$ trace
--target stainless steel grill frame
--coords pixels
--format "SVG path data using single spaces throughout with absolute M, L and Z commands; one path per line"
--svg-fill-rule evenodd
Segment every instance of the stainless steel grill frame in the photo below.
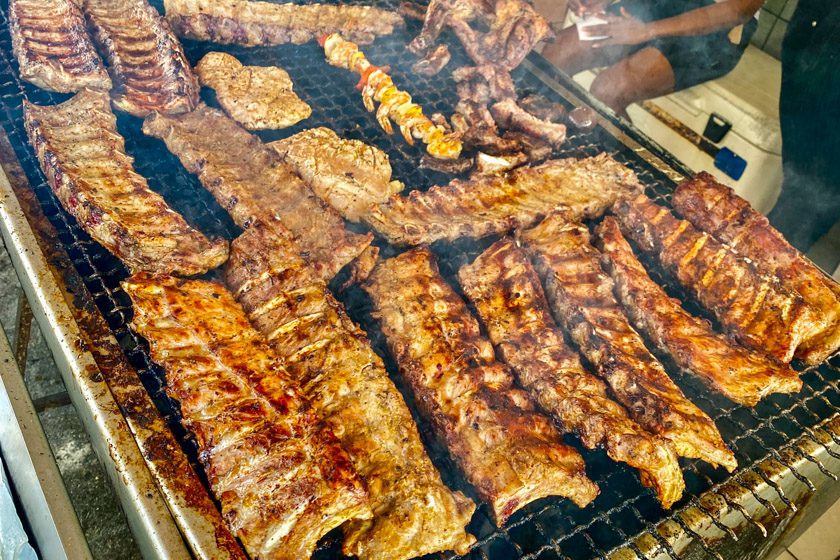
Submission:
M 150 360 L 143 342 L 126 328 L 132 309 L 118 282 L 128 274 L 120 263 L 89 238 L 60 207 L 44 180 L 22 128 L 21 102 L 24 95 L 41 104 L 65 99 L 19 82 L 5 20 L 0 35 L 0 95 L 5 138 L 0 138 L 0 162 L 9 180 L 0 179 L 0 227 L 40 326 L 46 335 L 73 398 L 112 477 L 144 554 L 150 557 L 236 558 L 239 553 L 221 528 L 195 460 L 195 444 L 180 426 L 177 405 L 164 394 L 162 373 Z M 482 505 L 469 528 L 480 540 L 467 557 L 480 559 L 629 558 L 690 558 L 710 556 L 757 558 L 780 532 L 816 492 L 838 492 L 833 472 L 840 472 L 840 371 L 835 361 L 804 371 L 805 388 L 799 396 L 773 396 L 749 410 L 708 392 L 692 379 L 674 370 L 668 369 L 690 397 L 714 418 L 742 466 L 732 477 L 695 461 L 683 461 L 688 493 L 673 513 L 663 512 L 631 470 L 608 460 L 603 452 L 582 450 L 591 477 L 601 486 L 602 494 L 590 508 L 580 510 L 562 500 L 546 499 L 523 509 L 503 529 L 494 526 Z M 184 42 L 191 62 L 210 50 L 227 50 L 248 64 L 279 64 L 288 70 L 301 97 L 313 105 L 313 117 L 290 130 L 262 134 L 269 141 L 311 126 L 327 125 L 344 135 L 374 143 L 390 154 L 395 176 L 411 187 L 424 189 L 449 177 L 417 168 L 422 149 L 385 135 L 361 105 L 352 74 L 327 66 L 316 44 L 250 49 Z M 234 238 L 238 231 L 225 213 L 158 141 L 141 135 L 138 120 L 120 114 L 119 125 L 139 171 L 184 217 L 208 234 Z M 583 156 L 605 151 L 634 168 L 654 198 L 666 202 L 674 184 L 688 171 L 650 141 L 605 113 L 593 133 L 573 134 L 557 156 Z M 411 23 L 406 31 L 363 48 L 376 64 L 390 64 L 395 81 L 410 91 L 427 112 L 451 113 L 456 97 L 448 73 L 429 79 L 410 73 L 411 57 L 403 47 L 418 29 Z M 531 90 L 571 106 L 593 101 L 534 55 L 514 74 L 520 92 Z M 445 275 L 450 276 L 491 241 L 434 245 Z M 430 436 L 428 425 L 417 419 L 428 449 L 448 484 L 475 496 L 444 451 Z M 377 350 L 384 353 L 381 337 L 370 318 L 368 302 L 358 289 L 350 289 L 340 295 L 351 315 L 367 329 Z M 340 535 L 333 533 L 322 541 L 315 558 L 339 558 Z M 452 68 L 465 59 L 455 47 Z M 390 373 L 395 367 L 385 354 Z M 395 250 L 383 245 L 386 256 Z

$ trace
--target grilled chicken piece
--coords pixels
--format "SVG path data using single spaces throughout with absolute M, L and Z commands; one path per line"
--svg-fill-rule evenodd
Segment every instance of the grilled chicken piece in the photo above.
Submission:
M 250 325 L 242 309 L 222 286 L 213 283 L 141 273 L 122 283 L 134 305 L 133 329 L 149 341 L 151 358 L 165 369 L 168 395 L 180 402 L 183 426 L 195 434 L 209 484 L 221 506 L 223 516 L 252 558 L 280 560 L 298 560 L 310 557 L 319 538 L 346 521 L 369 519 L 371 514 L 365 490 L 331 430 L 321 427 L 280 362 L 262 338 Z
M 176 33 L 182 37 L 225 44 L 237 44 L 245 46 L 275 45 L 289 43 L 302 44 L 325 34 L 337 32 L 358 43 L 371 43 L 377 36 L 388 35 L 405 25 L 403 19 L 393 11 L 367 6 L 318 4 L 314 3 L 302 5 L 240 0 L 164 0 L 166 16 Z
M 391 181 L 392 170 L 387 154 L 376 147 L 357 140 L 341 138 L 329 128 L 320 127 L 306 130 L 285 139 L 269 144 L 311 189 L 345 218 L 351 221 L 359 221 L 361 215 L 372 205 L 386 201 L 391 195 L 403 189 L 404 185 L 398 181 Z
M 362 219 L 390 242 L 399 245 L 417 245 L 442 240 L 454 240 L 461 237 L 478 238 L 532 225 L 557 208 L 568 207 L 578 217 L 593 218 L 602 215 L 619 196 L 642 188 L 634 173 L 605 154 L 593 158 L 553 160 L 534 167 L 521 167 L 501 176 L 489 176 L 467 181 L 455 180 L 446 186 L 436 186 L 424 192 L 413 191 L 406 197 L 395 195 L 386 203 L 371 209 Z
M 564 431 L 577 434 L 586 448 L 593 449 L 602 445 L 611 459 L 623 462 L 639 470 L 643 484 L 654 489 L 663 507 L 667 508 L 680 498 L 685 487 L 675 451 L 668 441 L 649 433 L 628 417 L 627 412 L 607 396 L 605 384 L 585 370 L 576 352 L 565 343 L 563 335 L 552 319 L 548 304 L 536 273 L 524 252 L 510 238 L 504 238 L 491 246 L 472 263 L 461 268 L 458 275 L 462 288 L 477 310 L 491 341 L 504 361 L 512 367 L 520 384 L 527 390 L 544 411 L 552 415 Z
M 708 234 L 699 231 L 687 221 L 678 219 L 667 209 L 656 204 L 641 193 L 638 197 L 622 199 L 617 203 L 614 210 L 623 233 L 637 244 L 641 250 L 651 254 L 708 310 L 713 313 L 722 326 L 742 344 L 764 352 L 784 362 L 790 362 L 798 346 L 811 334 L 825 329 L 827 321 L 805 302 L 799 294 L 785 289 L 776 278 L 761 274 L 751 262 L 741 258 L 728 246 L 719 242 Z
M 412 69 L 415 73 L 426 76 L 433 76 L 437 74 L 449 63 L 451 56 L 449 49 L 447 45 L 442 44 L 438 46 L 412 65 Z
M 105 53 L 114 87 L 111 92 L 115 107 L 132 115 L 141 117 L 153 112 L 172 114 L 188 112 L 195 108 L 198 103 L 199 85 L 180 44 L 166 22 L 146 0 L 79 0 L 88 19 L 94 39 L 101 52 Z
M 797 373 L 788 366 L 761 353 L 744 348 L 714 332 L 708 321 L 692 316 L 683 309 L 679 301 L 671 298 L 648 275 L 622 234 L 614 218 L 606 217 L 596 230 L 597 244 L 602 253 L 602 264 L 610 273 L 616 286 L 616 294 L 636 327 L 655 343 L 660 350 L 669 354 L 679 367 L 699 377 L 707 386 L 741 405 L 754 406 L 765 396 L 772 393 L 797 393 L 803 384 Z
M 599 374 L 609 385 L 618 401 L 626 407 L 633 419 L 650 432 L 669 439 L 680 456 L 701 459 L 715 466 L 720 465 L 731 471 L 737 467 L 736 459 L 724 443 L 712 420 L 688 399 L 668 376 L 664 368 L 648 350 L 640 336 L 630 325 L 613 294 L 614 284 L 600 267 L 598 251 L 590 244 L 589 229 L 560 212 L 551 216 L 534 228 L 520 232 L 520 239 L 526 246 L 544 284 L 556 318 L 566 329 L 585 357 L 596 367 Z
M 564 143 L 566 139 L 566 125 L 542 120 L 527 112 L 523 109 L 512 99 L 506 99 L 492 105 L 491 111 L 498 125 L 503 128 L 519 130 L 527 134 L 544 140 L 555 147 Z
M 291 126 L 309 117 L 312 111 L 310 107 L 293 92 L 293 83 L 286 71 L 279 67 L 243 66 L 238 59 L 226 53 L 218 52 L 210 52 L 201 59 L 195 69 L 201 84 L 215 90 L 218 101 L 226 113 L 249 130 L 280 129 Z
M 366 559 L 406 559 L 450 549 L 465 553 L 474 539 L 463 530 L 475 509 L 474 504 L 459 492 L 452 493 L 442 482 L 439 474 L 427 456 L 410 413 L 399 392 L 389 378 L 381 358 L 373 352 L 365 335 L 346 315 L 342 305 L 333 298 L 326 285 L 299 255 L 299 250 L 290 233 L 277 221 L 266 224 L 256 223 L 234 242 L 231 259 L 225 278 L 254 325 L 264 334 L 313 405 L 314 410 L 335 432 L 357 471 L 367 482 L 374 519 L 346 524 L 344 553 Z
M 369 250 L 372 234 L 360 235 L 346 230 L 340 216 L 327 206 L 281 161 L 280 156 L 221 112 L 202 104 L 193 112 L 178 116 L 150 115 L 143 124 L 143 131 L 164 141 L 171 152 L 175 154 L 189 171 L 197 174 L 200 181 L 240 227 L 246 228 L 256 220 L 276 216 L 291 230 L 307 259 L 318 271 L 320 277 L 328 281 L 343 267 Z
M 90 236 L 122 261 L 132 272 L 143 271 L 172 273 L 182 275 L 201 274 L 221 264 L 227 259 L 228 247 L 225 240 L 210 240 L 189 225 L 182 216 L 170 208 L 162 197 L 150 189 L 145 179 L 134 171 L 132 157 L 126 154 L 124 140 L 118 133 L 108 93 L 83 90 L 68 101 L 54 106 L 38 106 L 24 101 L 24 124 L 43 171 L 53 191 L 66 211 L 73 215 L 81 226 Z
M 765 217 L 751 208 L 748 202 L 736 195 L 732 189 L 717 182 L 710 174 L 704 172 L 678 186 L 672 200 L 675 209 L 696 227 L 711 234 L 720 241 L 729 245 L 739 254 L 750 259 L 760 271 L 765 271 L 779 277 L 784 287 L 801 295 L 806 302 L 822 314 L 827 324 L 824 330 L 812 332 L 797 350 L 796 356 L 809 364 L 819 364 L 840 348 L 840 287 L 787 242 L 779 232 L 771 226 Z
M 110 90 L 111 82 L 102 62 L 87 32 L 83 15 L 77 5 L 71 0 L 10 0 L 8 18 L 13 50 L 19 64 L 21 78 L 43 89 L 64 93 L 75 92 L 84 88 Z
M 429 249 L 419 248 L 379 263 L 363 286 L 371 297 L 385 336 L 402 374 L 412 389 L 419 410 L 429 421 L 481 498 L 490 505 L 497 524 L 501 525 L 517 510 L 542 497 L 556 495 L 569 498 L 582 508 L 595 498 L 599 488 L 585 476 L 583 459 L 574 449 L 563 444 L 560 435 L 547 418 L 535 412 L 528 394 L 513 387 L 513 376 L 507 367 L 495 361 L 492 345 L 481 336 L 478 323 L 470 314 L 465 304 L 440 275 Z

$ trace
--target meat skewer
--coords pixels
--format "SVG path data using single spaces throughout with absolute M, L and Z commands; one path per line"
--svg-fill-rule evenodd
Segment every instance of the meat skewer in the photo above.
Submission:
M 786 290 L 776 278 L 761 274 L 753 264 L 741 258 L 727 246 L 717 241 L 710 235 L 699 231 L 687 221 L 678 219 L 667 209 L 656 204 L 641 193 L 634 198 L 621 199 L 615 206 L 615 214 L 623 233 L 637 244 L 641 250 L 651 254 L 685 287 L 700 304 L 713 313 L 722 326 L 742 344 L 766 353 L 784 362 L 790 362 L 798 346 L 811 335 L 825 330 L 826 321 L 797 294 Z
M 377 36 L 388 35 L 404 26 L 404 20 L 393 11 L 367 6 L 308 3 L 303 5 L 249 0 L 164 0 L 166 16 L 175 32 L 181 37 L 224 44 L 236 44 L 249 47 L 275 45 L 291 43 L 302 44 L 326 34 L 337 32 L 358 43 L 371 43 Z
M 636 327 L 641 331 L 663 351 L 669 354 L 679 367 L 699 377 L 707 386 L 741 405 L 754 406 L 764 397 L 771 393 L 797 393 L 803 384 L 797 373 L 788 366 L 759 352 L 748 350 L 715 333 L 708 321 L 692 316 L 683 309 L 679 301 L 672 299 L 648 275 L 622 234 L 614 218 L 606 217 L 596 230 L 597 244 L 602 253 L 602 264 L 610 273 L 616 286 L 616 294 Z
M 319 43 L 323 46 L 327 61 L 332 65 L 358 73 L 361 77 L 357 87 L 361 89 L 364 105 L 368 111 L 374 111 L 374 101 L 381 103 L 376 114 L 377 123 L 389 134 L 394 133 L 390 121 L 394 120 L 408 144 L 414 144 L 414 138 L 422 140 L 426 145 L 427 152 L 432 156 L 441 159 L 457 159 L 462 149 L 461 141 L 455 134 L 447 133 L 443 127 L 435 124 L 423 114 L 422 108 L 413 102 L 410 94 L 397 88 L 384 68 L 373 66 L 355 44 L 342 38 L 340 34 L 334 33 L 319 38 Z
M 362 219 L 391 243 L 402 245 L 415 245 L 465 237 L 477 238 L 506 232 L 518 227 L 529 227 L 559 207 L 569 208 L 577 217 L 594 218 L 603 214 L 618 197 L 640 189 L 640 185 L 634 173 L 605 154 L 593 158 L 554 160 L 532 167 L 520 167 L 506 174 L 482 177 L 466 181 L 456 180 L 445 186 L 436 186 L 424 192 L 413 191 L 407 196 L 394 196 L 387 202 L 371 209 Z
M 201 274 L 221 264 L 227 259 L 228 247 L 225 240 L 210 240 L 189 225 L 180 214 L 171 209 L 161 196 L 149 188 L 147 181 L 134 170 L 132 157 L 125 152 L 125 143 L 116 126 L 116 118 L 111 109 L 107 92 L 84 90 L 66 102 L 51 106 L 38 106 L 24 101 L 24 126 L 49 184 L 64 209 L 72 215 L 90 236 L 123 262 L 133 272 L 141 271 L 162 272 L 184 275 Z
M 563 444 L 559 435 L 547 418 L 534 412 L 532 402 L 525 393 L 513 387 L 513 376 L 507 367 L 495 361 L 493 348 L 480 334 L 479 326 L 463 302 L 439 274 L 429 249 L 419 248 L 379 263 L 363 286 L 370 296 L 390 348 L 415 397 L 419 410 L 428 420 L 480 497 L 490 505 L 497 524 L 502 525 L 516 510 L 541 497 L 556 495 L 567 497 L 582 508 L 598 494 L 598 487 L 585 476 L 583 459 L 574 449 Z
M 151 358 L 166 370 L 167 395 L 179 401 L 183 425 L 195 435 L 209 484 L 221 507 L 223 516 L 252 558 L 279 560 L 298 560 L 310 557 L 320 537 L 345 522 L 371 518 L 366 491 L 333 433 L 319 425 L 287 373 L 260 335 L 249 324 L 243 311 L 223 287 L 214 283 L 141 273 L 122 283 L 134 306 L 132 329 L 149 341 Z
M 289 232 L 276 221 L 268 224 L 256 223 L 234 241 L 231 260 L 226 270 L 226 280 L 256 328 L 264 334 L 313 405 L 313 409 L 335 432 L 359 474 L 366 480 L 374 516 L 372 520 L 356 521 L 345 525 L 344 553 L 372 560 L 383 558 L 401 560 L 450 549 L 463 554 L 474 541 L 464 530 L 475 508 L 474 504 L 459 492 L 450 492 L 426 454 L 410 412 L 397 389 L 390 380 L 381 359 L 373 351 L 364 333 L 347 317 L 341 304 L 332 297 L 326 285 L 299 255 L 299 250 Z
M 679 456 L 701 459 L 713 465 L 720 465 L 731 471 L 737 467 L 736 459 L 724 443 L 712 420 L 685 396 L 646 347 L 640 336 L 630 325 L 613 294 L 614 286 L 599 264 L 600 255 L 590 243 L 588 229 L 583 224 L 569 219 L 568 215 L 557 212 L 532 229 L 519 232 L 519 237 L 527 249 L 542 279 L 556 318 L 566 329 L 585 357 L 596 367 L 599 374 L 611 388 L 617 400 L 627 408 L 632 418 L 647 430 L 670 440 Z
M 639 470 L 643 484 L 652 487 L 663 506 L 667 508 L 680 498 L 685 486 L 675 452 L 668 441 L 649 433 L 628 417 L 627 412 L 607 396 L 605 384 L 585 370 L 576 352 L 567 345 L 559 328 L 555 325 L 537 275 L 526 255 L 510 238 L 503 238 L 484 251 L 474 262 L 461 268 L 458 275 L 463 290 L 475 307 L 491 341 L 506 363 L 512 367 L 520 384 L 527 390 L 544 411 L 552 415 L 565 431 L 577 434 L 586 448 L 593 449 L 602 445 L 611 459 L 623 462 Z
M 19 64 L 21 78 L 43 89 L 65 93 L 76 92 L 84 88 L 110 90 L 111 80 L 86 30 L 86 23 L 78 6 L 71 0 L 10 0 L 8 16 L 13 50 Z
M 787 242 L 779 232 L 773 228 L 764 216 L 752 209 L 747 201 L 737 196 L 732 189 L 719 183 L 709 174 L 704 172 L 678 186 L 672 200 L 674 208 L 697 228 L 707 232 L 753 262 L 759 270 L 778 276 L 783 286 L 789 290 L 799 293 L 807 303 L 820 312 L 826 320 L 826 328 L 821 331 L 814 331 L 797 350 L 796 356 L 809 364 L 821 363 L 840 348 L 840 287 Z

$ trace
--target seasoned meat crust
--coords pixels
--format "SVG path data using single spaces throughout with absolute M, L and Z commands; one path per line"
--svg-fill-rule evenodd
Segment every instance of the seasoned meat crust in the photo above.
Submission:
M 509 238 L 503 238 L 484 251 L 474 262 L 461 268 L 458 275 L 463 290 L 475 307 L 499 355 L 513 368 L 518 380 L 545 412 L 550 413 L 564 430 L 578 435 L 589 450 L 602 445 L 612 460 L 624 462 L 639 470 L 642 482 L 653 488 L 663 506 L 667 508 L 681 497 L 685 485 L 676 454 L 668 441 L 647 432 L 629 417 L 623 408 L 608 397 L 604 383 L 586 371 L 577 353 L 566 344 L 562 333 L 551 317 L 549 307 L 536 273 L 524 252 Z
M 195 108 L 198 103 L 199 86 L 179 41 L 172 32 L 165 20 L 144 0 L 79 0 L 86 15 L 96 44 L 107 60 L 114 87 L 111 91 L 115 108 L 142 117 L 153 112 L 172 114 L 188 112 Z
M 222 286 L 214 283 L 141 273 L 122 283 L 134 306 L 133 329 L 149 341 L 151 358 L 165 369 L 168 395 L 179 401 L 184 425 L 195 435 L 210 487 L 221 504 L 223 516 L 252 558 L 279 560 L 297 560 L 310 557 L 319 538 L 346 521 L 370 518 L 371 512 L 363 486 L 332 432 L 320 426 L 275 354 L 249 323 L 242 309 Z
M 762 274 L 752 263 L 740 257 L 728 246 L 719 242 L 710 235 L 699 231 L 687 221 L 678 219 L 667 209 L 656 204 L 643 194 L 633 198 L 623 199 L 616 204 L 614 211 L 623 233 L 637 244 L 641 250 L 650 253 L 689 291 L 696 300 L 714 315 L 724 328 L 742 344 L 766 353 L 784 362 L 790 362 L 797 348 L 812 333 L 825 329 L 826 319 L 805 302 L 799 294 L 785 289 L 776 278 Z
M 337 32 L 358 43 L 370 43 L 378 36 L 391 34 L 394 30 L 405 26 L 402 18 L 395 12 L 368 6 L 319 4 L 311 3 L 302 5 L 240 0 L 164 0 L 166 16 L 176 33 L 182 37 L 225 44 L 236 44 L 248 46 L 275 45 L 289 43 L 302 44 L 326 34 Z
M 641 189 L 634 173 L 604 153 L 593 158 L 553 160 L 534 167 L 521 167 L 500 176 L 484 176 L 466 181 L 454 180 L 449 185 L 433 187 L 426 192 L 412 191 L 406 196 L 395 195 L 387 202 L 371 209 L 362 219 L 390 242 L 399 245 L 415 245 L 465 237 L 478 238 L 509 231 L 514 228 L 531 226 L 551 212 L 561 207 L 570 208 L 578 217 L 593 218 L 602 215 L 619 196 Z
M 8 16 L 13 50 L 19 64 L 21 78 L 43 89 L 64 93 L 75 92 L 84 88 L 110 90 L 111 82 L 102 62 L 86 30 L 85 20 L 78 6 L 71 0 L 10 0 Z
M 611 275 L 616 286 L 616 294 L 635 326 L 663 351 L 669 354 L 679 367 L 697 376 L 709 387 L 736 402 L 748 406 L 755 406 L 761 398 L 776 392 L 797 393 L 803 384 L 797 373 L 788 366 L 759 352 L 749 350 L 714 332 L 708 321 L 692 316 L 683 309 L 679 301 L 671 298 L 651 279 L 623 236 L 614 218 L 606 217 L 596 230 L 596 242 L 603 255 L 602 264 Z
M 313 405 L 313 409 L 334 431 L 369 490 L 374 519 L 349 523 L 345 527 L 344 553 L 364 559 L 406 559 L 451 549 L 463 554 L 475 540 L 464 530 L 475 508 L 474 504 L 459 492 L 450 492 L 426 454 L 410 412 L 397 389 L 389 378 L 381 358 L 373 352 L 365 335 L 346 315 L 342 305 L 333 298 L 326 285 L 299 255 L 299 249 L 288 231 L 276 221 L 268 224 L 255 223 L 233 243 L 232 259 L 226 270 L 227 283 L 257 329 L 264 334 Z
M 41 166 L 54 193 L 64 207 L 90 236 L 122 261 L 132 271 L 164 272 L 185 275 L 201 274 L 221 264 L 227 259 L 228 248 L 225 240 L 210 240 L 189 225 L 182 216 L 170 208 L 161 196 L 150 189 L 145 179 L 134 171 L 132 157 L 126 154 L 124 140 L 118 132 L 107 92 L 84 90 L 66 102 L 51 106 L 38 106 L 24 101 L 24 124 Z
M 556 318 L 566 329 L 585 357 L 596 367 L 599 374 L 609 385 L 618 401 L 628 409 L 632 418 L 650 432 L 669 439 L 680 456 L 701 459 L 713 465 L 721 465 L 732 471 L 737 465 L 735 457 L 725 444 L 712 420 L 686 397 L 647 348 L 639 335 L 630 325 L 614 296 L 614 284 L 599 265 L 600 253 L 590 244 L 588 228 L 566 215 L 559 213 L 551 216 L 534 228 L 519 233 L 542 279 Z
M 678 186 L 672 198 L 672 203 L 677 212 L 699 229 L 708 233 L 731 247 L 739 254 L 750 259 L 760 271 L 778 276 L 783 286 L 789 290 L 800 294 L 807 303 L 820 312 L 826 321 L 825 329 L 815 329 L 797 349 L 796 356 L 809 364 L 821 363 L 840 348 L 840 286 L 819 269 L 786 241 L 764 216 L 752 209 L 748 202 L 735 194 L 731 188 L 717 182 L 710 174 L 704 172 Z
M 340 216 L 317 197 L 281 160 L 279 155 L 220 111 L 202 104 L 194 112 L 177 116 L 151 115 L 144 122 L 143 133 L 162 139 L 170 151 L 178 157 L 186 169 L 197 175 L 202 184 L 240 227 L 246 228 L 256 220 L 277 217 L 291 231 L 310 264 L 315 267 L 322 279 L 329 280 L 345 265 L 364 256 L 364 252 L 373 250 L 370 246 L 373 236 L 356 234 L 346 229 Z
M 389 346 L 404 377 L 412 389 L 419 411 L 426 417 L 480 497 L 490 505 L 497 523 L 502 526 L 512 513 L 539 498 L 554 495 L 566 496 L 582 508 L 596 497 L 599 488 L 585 476 L 583 459 L 573 448 L 566 446 L 548 418 L 536 413 L 528 395 L 514 386 L 513 375 L 505 365 L 496 362 L 492 345 L 481 336 L 478 323 L 470 314 L 465 304 L 440 275 L 431 252 L 422 247 L 379 263 L 363 286 L 371 298 Z

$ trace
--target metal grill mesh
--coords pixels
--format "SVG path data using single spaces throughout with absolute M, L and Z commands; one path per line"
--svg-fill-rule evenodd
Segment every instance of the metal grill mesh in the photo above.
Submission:
M 582 510 L 561 499 L 544 499 L 519 511 L 503 529 L 493 526 L 485 506 L 481 506 L 468 529 L 480 539 L 467 557 L 478 559 L 536 559 L 600 557 L 668 517 L 651 492 L 641 486 L 635 473 L 624 465 L 612 463 L 602 451 L 587 451 L 572 437 L 567 439 L 583 453 L 589 476 L 601 487 L 601 494 L 591 506 Z M 68 97 L 48 93 L 21 82 L 12 56 L 4 2 L 0 36 L 0 93 L 3 125 L 28 178 L 60 240 L 138 375 L 195 465 L 196 445 L 180 426 L 178 406 L 165 395 L 163 372 L 151 363 L 145 344 L 126 327 L 131 315 L 130 302 L 118 285 L 128 274 L 120 262 L 95 243 L 59 205 L 45 181 L 22 127 L 21 103 L 24 95 L 37 104 L 51 104 Z M 342 135 L 375 144 L 389 154 L 395 176 L 411 188 L 424 189 L 449 178 L 417 167 L 423 146 L 410 147 L 400 138 L 387 136 L 363 108 L 353 74 L 325 65 L 321 49 L 315 44 L 255 49 L 221 47 L 187 41 L 184 45 L 193 64 L 210 49 L 230 52 L 247 64 L 284 66 L 294 81 L 296 92 L 313 107 L 313 116 L 290 130 L 260 134 L 268 142 L 308 127 L 325 125 Z M 741 407 L 705 390 L 697 381 L 680 373 L 666 361 L 670 372 L 691 399 L 712 417 L 743 468 L 748 469 L 769 456 L 790 467 L 778 450 L 836 411 L 840 403 L 840 370 L 828 364 L 804 372 L 804 390 L 797 396 L 773 395 L 753 409 Z M 137 158 L 135 167 L 172 206 L 206 234 L 234 238 L 239 230 L 203 188 L 156 139 L 145 137 L 140 131 L 141 121 L 121 114 L 117 125 L 126 139 L 128 152 Z M 409 70 L 413 59 L 404 47 L 419 27 L 410 21 L 407 30 L 363 48 L 374 63 L 390 65 L 395 82 L 408 90 L 427 112 L 451 113 L 457 96 L 447 70 L 432 79 L 416 76 Z M 673 185 L 665 176 L 602 129 L 586 134 L 572 132 L 558 157 L 589 156 L 605 151 L 634 169 L 655 199 L 666 202 Z M 699 461 L 682 460 L 687 487 L 686 496 L 676 507 L 699 504 L 696 497 L 731 477 Z M 369 304 L 359 289 L 350 289 L 341 296 L 353 317 L 366 328 L 399 386 L 395 368 L 368 313 Z M 442 269 L 450 279 L 459 266 L 471 259 L 491 241 L 435 245 Z M 417 420 L 432 457 L 449 485 L 474 495 L 442 448 L 432 440 L 427 424 Z M 531 91 L 570 104 L 531 74 L 519 69 L 514 75 L 520 93 Z M 334 533 L 323 539 L 315 558 L 339 558 L 340 535 Z M 467 60 L 456 46 L 450 69 Z M 762 470 L 753 471 L 773 486 Z M 212 94 L 205 92 L 207 102 L 213 104 Z M 667 551 L 668 545 L 653 531 Z

